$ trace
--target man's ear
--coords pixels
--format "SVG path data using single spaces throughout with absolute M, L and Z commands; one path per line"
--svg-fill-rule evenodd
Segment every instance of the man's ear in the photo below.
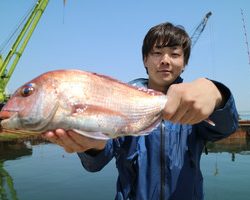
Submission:
M 187 66 L 184 66 L 182 70 L 182 74 L 185 70 L 185 67 Z
M 146 68 L 147 68 L 146 65 L 147 59 L 146 55 L 143 59 L 143 63 L 145 67 Z
M 148 68 L 145 63 L 146 63 L 147 59 L 146 55 L 143 59 L 143 63 L 146 70 L 147 75 L 148 73 Z

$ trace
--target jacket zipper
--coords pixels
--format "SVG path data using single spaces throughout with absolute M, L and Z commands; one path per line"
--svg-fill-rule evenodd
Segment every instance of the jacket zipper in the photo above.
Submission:
M 166 173 L 165 168 L 166 163 L 165 158 L 166 158 L 165 155 L 165 136 L 166 138 L 165 131 L 165 126 L 163 122 L 161 122 L 161 126 L 160 143 L 160 165 L 161 175 L 160 196 L 160 200 L 165 200 L 165 193 L 166 177 L 165 179 L 166 174 L 164 173 Z

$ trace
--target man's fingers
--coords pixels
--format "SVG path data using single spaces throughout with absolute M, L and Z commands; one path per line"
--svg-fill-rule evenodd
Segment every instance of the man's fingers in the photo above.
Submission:
M 179 107 L 178 108 L 175 113 L 169 120 L 175 123 L 182 123 L 190 117 L 188 112 L 189 108 L 189 107 L 184 105 L 180 103 Z
M 48 140 L 53 143 L 57 144 L 61 146 L 65 149 L 65 151 L 69 153 L 78 152 L 84 152 L 90 149 L 93 149 L 100 150 L 104 149 L 107 141 L 105 140 L 99 140 L 86 137 L 79 134 L 73 131 L 66 131 L 62 129 L 57 129 L 53 132 L 54 131 L 49 131 L 45 133 L 41 134 L 43 138 Z
M 195 124 L 207 119 L 214 109 L 216 100 L 218 95 L 214 94 L 217 91 L 214 91 L 215 86 L 211 85 L 210 81 L 204 79 L 200 79 L 190 83 L 184 83 L 171 85 L 167 93 L 168 100 L 162 113 L 163 115 L 163 119 L 171 121 L 174 123 L 189 124 Z
M 170 88 L 169 89 L 169 90 L 167 94 L 168 98 L 168 100 L 163 111 L 163 118 L 166 120 L 170 120 L 174 117 L 181 102 L 181 99 L 178 93 L 174 92 L 174 89 Z
M 55 135 L 55 133 L 51 131 L 48 132 L 44 133 L 43 132 L 42 137 L 47 140 L 48 140 L 53 143 L 57 143 L 56 142 L 58 139 L 57 135 Z
M 93 148 L 97 150 L 101 150 L 105 148 L 107 141 L 105 140 L 103 140 L 91 138 L 84 136 L 81 135 L 71 131 L 68 131 L 69 136 L 77 143 L 83 147 L 83 146 L 85 147 L 84 150 L 85 151 L 90 149 Z
M 190 116 L 188 112 L 187 111 L 186 115 L 183 116 L 181 120 L 180 118 L 181 123 L 186 124 L 190 124 L 190 125 L 198 123 L 201 121 L 199 115 L 195 113 L 194 113 L 191 115 Z
M 50 131 L 47 132 L 42 134 L 42 137 L 47 140 L 55 144 L 59 145 L 64 148 L 66 152 L 70 153 L 77 152 L 81 152 L 85 150 L 85 148 L 84 148 L 72 139 L 66 131 L 62 129 L 56 129 L 54 132 Z
M 67 132 L 63 131 L 60 130 L 60 129 L 55 132 L 56 136 L 57 134 L 58 140 L 58 141 L 64 148 L 68 153 L 77 152 L 81 152 L 87 150 L 84 148 L 79 144 L 71 137 L 70 136 Z

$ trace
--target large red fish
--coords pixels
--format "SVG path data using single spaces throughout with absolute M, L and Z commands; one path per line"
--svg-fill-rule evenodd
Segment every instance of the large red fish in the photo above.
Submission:
M 25 84 L 16 91 L 2 109 L 0 113 L 1 123 L 3 130 L 19 130 L 37 134 L 58 128 L 62 128 L 66 130 L 73 130 L 83 135 L 97 139 L 102 139 L 115 138 L 121 136 L 147 134 L 161 119 L 161 112 L 167 101 L 166 95 L 156 91 L 139 88 L 126 84 L 106 76 L 78 70 L 59 70 L 55 71 L 51 71 L 41 75 Z

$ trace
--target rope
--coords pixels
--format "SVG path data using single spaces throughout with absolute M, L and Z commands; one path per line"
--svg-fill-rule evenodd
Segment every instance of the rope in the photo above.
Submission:
M 18 23 L 16 27 L 12 32 L 12 33 L 9 38 L 4 41 L 0 46 L 0 53 L 1 55 L 13 39 L 18 32 L 20 32 L 21 28 L 26 21 L 29 16 L 36 5 L 37 2 L 35 2 L 31 7 L 21 19 L 19 23 Z
M 245 41 L 247 49 L 248 58 L 249 60 L 249 65 L 250 63 L 250 53 L 248 41 L 247 33 L 245 23 L 244 16 L 242 8 L 241 11 L 242 18 L 244 33 L 245 37 Z

